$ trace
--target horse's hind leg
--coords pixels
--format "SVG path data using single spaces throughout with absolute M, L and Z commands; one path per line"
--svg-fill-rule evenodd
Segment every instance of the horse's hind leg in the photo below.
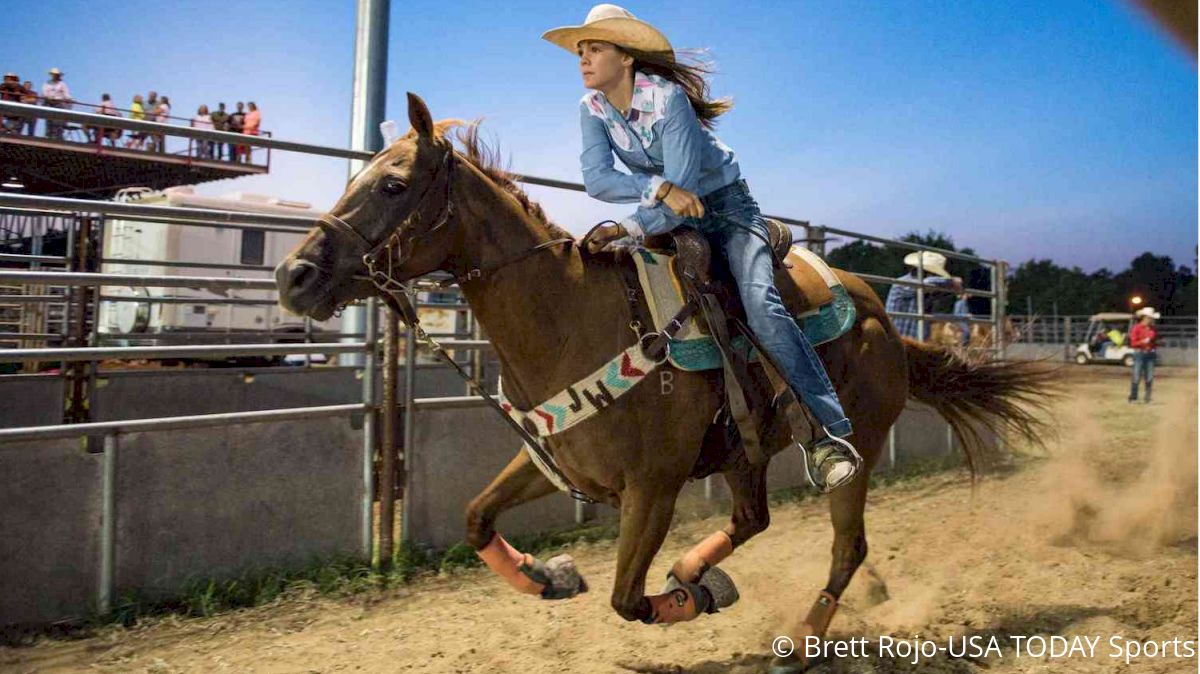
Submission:
M 878 455 L 878 451 L 864 451 L 867 462 L 866 469 L 857 475 L 853 481 L 830 494 L 830 508 L 835 534 L 832 550 L 832 559 L 828 581 L 793 636 L 795 652 L 786 658 L 776 657 L 769 671 L 773 674 L 791 674 L 803 671 L 812 664 L 803 656 L 806 640 L 811 637 L 823 640 L 837 608 L 838 600 L 867 556 L 868 549 L 863 516 L 870 471 Z M 860 450 L 874 450 L 881 440 L 864 438 L 860 442 Z
M 501 473 L 467 507 L 467 541 L 491 570 L 521 592 L 540 595 L 543 599 L 558 599 L 570 597 L 587 590 L 586 584 L 577 572 L 569 556 L 563 555 L 544 563 L 531 555 L 518 552 L 494 529 L 495 520 L 503 511 L 557 491 L 556 487 L 541 473 L 522 449 Z
M 672 567 L 671 574 L 678 580 L 684 582 L 696 582 L 709 569 L 717 565 L 750 538 L 766 529 L 769 524 L 769 516 L 766 483 L 766 464 L 756 467 L 744 465 L 723 473 L 732 495 L 732 520 L 723 528 L 710 535 L 683 555 Z

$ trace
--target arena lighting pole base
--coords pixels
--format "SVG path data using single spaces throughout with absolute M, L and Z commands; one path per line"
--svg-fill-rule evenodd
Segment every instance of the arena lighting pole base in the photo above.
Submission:
M 385 109 L 390 0 L 357 0 L 357 10 L 350 145 L 353 150 L 376 152 L 382 149 L 383 141 L 379 128 L 384 119 Z M 362 304 L 349 306 L 343 313 L 341 332 L 361 334 L 365 331 L 366 313 Z M 361 160 L 349 160 L 349 177 L 356 175 L 366 164 Z M 361 367 L 363 362 L 362 354 L 348 354 L 344 364 Z

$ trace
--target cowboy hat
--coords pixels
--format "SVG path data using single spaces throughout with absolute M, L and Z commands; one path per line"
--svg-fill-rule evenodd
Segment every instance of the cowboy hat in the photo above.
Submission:
M 598 4 L 591 9 L 582 25 L 556 28 L 543 33 L 542 38 L 571 52 L 576 54 L 580 42 L 586 40 L 602 41 L 638 51 L 661 53 L 674 60 L 674 51 L 668 39 L 658 30 L 651 25 L 638 19 L 626 9 L 612 4 Z
M 55 67 L 48 70 L 49 74 L 54 75 L 63 75 L 62 71 L 59 68 Z
M 1155 320 L 1161 319 L 1161 314 L 1153 309 L 1152 307 L 1146 307 L 1141 309 L 1136 312 L 1136 316 L 1141 317 L 1148 316 Z
M 923 267 L 926 272 L 930 272 L 942 277 L 950 278 L 950 274 L 945 270 L 946 260 L 945 256 L 939 253 L 927 251 L 919 251 L 908 254 L 904 259 L 904 264 L 914 267 Z

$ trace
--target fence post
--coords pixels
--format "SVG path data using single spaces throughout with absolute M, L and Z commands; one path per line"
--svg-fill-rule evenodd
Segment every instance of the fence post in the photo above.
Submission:
M 384 357 L 382 375 L 382 397 L 381 420 L 382 427 L 380 451 L 381 455 L 379 471 L 379 499 L 380 505 L 379 528 L 379 568 L 383 571 L 390 570 L 395 550 L 393 539 L 396 461 L 397 391 L 398 351 L 398 317 L 395 311 L 389 307 L 384 309 L 384 322 L 383 343 Z
M 1072 360 L 1073 343 L 1072 324 L 1072 320 L 1071 316 L 1063 316 L 1064 350 L 1064 359 L 1068 361 Z
M 101 616 L 111 613 L 115 571 L 115 534 L 116 530 L 115 509 L 116 470 L 119 446 L 118 436 L 113 432 L 103 437 L 103 448 L 101 497 L 102 501 L 101 516 L 101 529 L 97 608 Z
M 361 459 L 363 486 L 361 509 L 361 547 L 362 555 L 369 563 L 373 556 L 373 539 L 374 459 L 377 412 L 375 401 L 375 354 L 377 331 L 377 298 L 371 297 L 366 301 L 365 332 L 365 349 L 363 361 L 363 402 L 367 407 L 364 418 L 362 455 Z
M 997 343 L 999 358 L 1006 359 L 1007 327 L 1007 262 L 999 260 L 996 267 L 998 300 L 996 310 L 998 329 L 997 334 L 999 335 Z
M 819 256 L 824 258 L 826 254 L 826 242 L 827 238 L 825 228 L 821 226 L 808 225 L 806 228 L 806 237 L 808 240 L 808 248 Z
M 925 342 L 926 340 L 925 297 L 924 292 L 925 273 L 923 266 L 925 254 L 925 250 L 920 250 L 918 253 L 917 278 L 918 284 L 916 295 L 918 320 L 918 341 Z
M 889 468 L 890 470 L 894 470 L 897 462 L 895 432 L 895 426 L 894 424 L 889 428 L 888 435 L 888 446 Z

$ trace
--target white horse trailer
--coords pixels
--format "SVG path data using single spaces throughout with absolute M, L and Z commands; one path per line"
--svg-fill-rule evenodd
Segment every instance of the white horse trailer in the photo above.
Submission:
M 106 301 L 101 304 L 98 330 L 112 341 L 141 344 L 187 343 L 191 337 L 209 344 L 221 333 L 258 333 L 257 341 L 296 341 L 306 330 L 303 319 L 286 312 L 274 302 L 274 290 L 231 290 L 226 293 L 190 288 L 141 288 L 105 286 L 102 295 L 126 297 L 136 301 Z M 105 220 L 103 272 L 117 274 L 273 278 L 271 268 L 302 240 L 304 234 L 221 227 L 196 226 L 127 220 L 116 217 Z M 310 204 L 254 194 L 235 193 L 221 197 L 207 197 L 196 194 L 191 186 L 155 191 L 139 187 L 120 191 L 116 201 L 180 208 L 201 208 L 276 215 L 319 216 Z M 340 320 L 336 318 L 310 326 L 313 334 L 340 332 Z M 207 266 L 163 266 L 144 262 L 165 262 Z M 220 299 L 250 300 L 263 303 L 220 303 Z M 153 338 L 171 333 L 171 340 Z

